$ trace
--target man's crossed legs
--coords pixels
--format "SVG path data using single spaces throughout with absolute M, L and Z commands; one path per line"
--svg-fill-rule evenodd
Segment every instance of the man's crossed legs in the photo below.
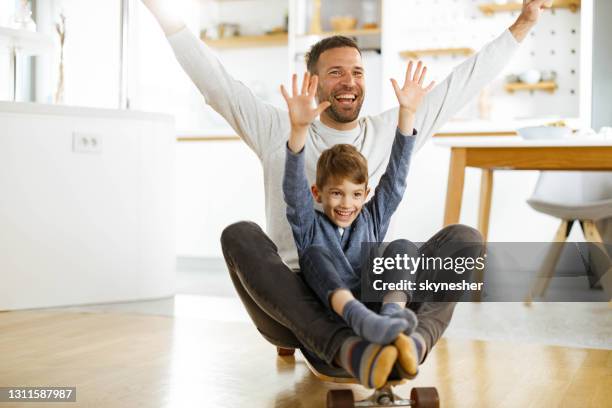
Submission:
M 268 341 L 277 346 L 288 348 L 304 348 L 329 364 L 340 363 L 349 371 L 356 375 L 365 386 L 378 387 L 381 380 L 371 377 L 378 368 L 386 372 L 386 367 L 359 367 L 360 362 L 367 361 L 371 364 L 374 360 L 384 366 L 386 359 L 392 358 L 384 347 L 361 341 L 342 319 L 322 303 L 298 273 L 294 272 L 281 260 L 275 245 L 257 224 L 249 222 L 239 222 L 226 227 L 221 236 L 222 249 L 232 281 L 246 309 L 258 330 Z M 426 302 L 422 303 L 411 303 L 409 307 L 416 312 L 419 321 L 414 336 L 421 339 L 423 349 L 419 356 L 421 363 L 449 324 L 455 306 L 455 302 Z M 467 251 L 462 251 L 461 256 L 481 256 L 484 251 L 483 239 L 479 231 L 467 226 L 458 224 L 445 227 L 420 247 L 420 252 L 427 257 L 443 256 L 447 248 L 468 243 Z M 347 354 L 354 354 L 358 352 L 363 354 L 361 361 L 353 358 L 352 367 L 344 366 Z M 386 380 L 387 372 L 382 377 Z

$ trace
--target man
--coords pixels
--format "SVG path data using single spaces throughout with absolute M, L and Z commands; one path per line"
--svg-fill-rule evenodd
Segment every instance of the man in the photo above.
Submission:
M 294 270 L 298 266 L 296 250 L 286 218 L 281 186 L 285 156 L 285 145 L 290 127 L 287 113 L 256 98 L 247 87 L 230 76 L 208 47 L 187 30 L 181 20 L 173 16 L 161 0 L 143 0 L 161 25 L 178 60 L 211 107 L 221 114 L 238 134 L 260 158 L 264 172 L 266 200 L 267 236 L 256 224 L 243 222 L 228 226 L 221 237 L 223 251 L 233 283 L 252 320 L 264 337 L 277 346 L 288 347 L 304 347 L 331 364 L 342 359 L 342 349 L 355 334 L 323 306 Z M 308 55 L 307 69 L 320 78 L 316 96 L 319 102 L 329 101 L 330 105 L 310 127 L 306 148 L 306 171 L 310 184 L 314 178 L 316 161 L 322 151 L 338 143 L 351 143 L 368 159 L 372 189 L 376 186 L 388 159 L 398 115 L 397 108 L 375 116 L 358 118 L 365 95 L 364 71 L 359 50 L 353 41 L 345 37 L 334 37 L 315 44 Z M 451 74 L 428 94 L 416 115 L 415 126 L 418 131 L 415 150 L 421 147 L 433 132 L 448 120 L 501 71 L 530 30 L 537 22 L 547 0 L 524 0 L 521 13 L 514 24 L 479 52 L 455 68 Z M 412 337 L 421 363 L 450 322 L 455 303 L 410 304 L 417 314 L 420 323 Z M 462 224 L 443 228 L 422 246 L 421 251 L 430 256 L 440 254 L 445 245 L 460 243 L 483 243 L 479 232 Z

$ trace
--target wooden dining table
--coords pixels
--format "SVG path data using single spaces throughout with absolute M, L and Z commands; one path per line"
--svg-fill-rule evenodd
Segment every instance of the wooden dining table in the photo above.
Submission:
M 583 137 L 575 135 L 565 139 L 539 140 L 525 140 L 518 136 L 493 134 L 489 136 L 483 134 L 482 136 L 456 137 L 437 137 L 433 139 L 436 145 L 450 148 L 451 152 L 444 216 L 444 226 L 459 222 L 464 189 L 465 169 L 469 167 L 482 169 L 481 178 L 478 223 L 477 227 L 486 240 L 488 235 L 494 176 L 494 170 L 553 170 L 612 171 L 612 138 L 604 138 L 599 136 Z

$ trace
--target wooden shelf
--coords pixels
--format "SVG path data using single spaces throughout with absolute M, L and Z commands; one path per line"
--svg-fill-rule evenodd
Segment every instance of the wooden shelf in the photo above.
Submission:
M 381 34 L 381 28 L 376 28 L 374 29 L 357 29 L 337 31 L 327 31 L 316 33 L 309 33 L 301 35 L 298 37 L 318 36 L 323 37 L 327 37 L 336 35 L 351 36 L 372 36 Z
M 485 4 L 481 4 L 479 7 L 482 12 L 486 15 L 492 15 L 498 12 L 503 12 L 522 11 L 522 2 L 514 2 L 516 3 L 498 4 L 493 3 Z M 554 9 L 566 8 L 571 10 L 572 12 L 576 12 L 580 8 L 581 0 L 555 0 L 551 8 Z
M 471 48 L 437 48 L 435 49 L 407 50 L 399 52 L 401 57 L 407 59 L 417 59 L 423 56 L 455 55 L 460 55 L 467 56 L 472 55 L 475 51 Z
M 550 93 L 554 93 L 558 87 L 555 81 L 542 81 L 536 84 L 518 83 L 509 83 L 505 85 L 505 89 L 510 93 L 513 93 L 517 91 L 533 91 L 537 90 L 546 91 Z
M 286 46 L 288 43 L 288 35 L 284 32 L 279 34 L 273 34 L 254 36 L 238 36 L 219 39 L 202 39 L 205 43 L 214 48 L 226 49 L 235 48 L 250 48 L 263 47 Z

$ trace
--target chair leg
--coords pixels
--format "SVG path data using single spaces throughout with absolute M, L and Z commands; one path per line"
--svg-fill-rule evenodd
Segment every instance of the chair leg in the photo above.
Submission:
M 586 226 L 584 225 L 590 221 L 586 220 L 580 220 L 580 226 L 583 232 L 584 237 L 587 242 L 587 250 L 588 258 L 584 259 L 585 263 L 585 268 L 587 275 L 588 282 L 591 289 L 600 289 L 602 288 L 599 275 L 600 274 L 596 273 L 601 271 L 602 267 L 598 265 L 592 265 L 600 259 L 594 260 L 592 259 L 593 257 L 590 245 L 597 241 L 597 236 L 596 238 L 597 231 L 592 232 L 594 231 L 590 225 Z M 606 262 L 610 262 L 606 258 Z M 607 267 L 603 269 L 604 271 Z
M 562 220 L 561 224 L 556 233 L 550 248 L 539 270 L 528 294 L 524 302 L 525 306 L 530 306 L 534 297 L 539 297 L 543 296 L 555 271 L 556 265 L 563 249 L 565 242 L 573 224 L 574 220 Z
M 586 220 L 581 223 L 585 237 L 589 242 L 597 246 L 600 251 L 607 257 L 607 266 L 608 266 L 598 279 L 607 296 L 612 299 L 612 263 L 600 233 L 594 221 L 590 220 Z

